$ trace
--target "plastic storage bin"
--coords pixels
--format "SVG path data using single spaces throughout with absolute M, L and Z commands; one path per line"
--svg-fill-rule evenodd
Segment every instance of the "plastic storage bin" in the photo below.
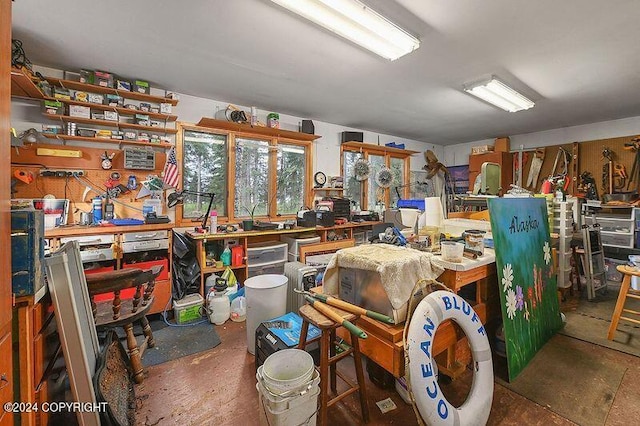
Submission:
M 279 243 L 267 242 L 263 243 L 252 244 L 252 246 L 247 248 L 247 264 L 251 266 L 269 264 L 280 262 L 287 262 L 288 243 Z
M 609 233 L 601 232 L 602 244 L 611 246 L 624 247 L 632 248 L 634 243 L 634 237 L 633 233 L 626 234 L 618 233 Z
M 257 265 L 248 267 L 248 277 L 251 277 L 268 274 L 276 274 L 280 275 L 284 274 L 284 266 L 286 261 L 276 263 Z
M 200 294 L 193 294 L 186 296 L 182 299 L 173 301 L 173 307 L 175 320 L 179 324 L 183 324 L 195 321 L 201 318 L 201 313 L 204 301 Z
M 299 255 L 300 247 L 304 245 L 318 243 L 322 240 L 319 236 L 306 238 L 296 238 L 292 237 L 282 236 L 280 241 L 286 242 L 288 246 L 288 261 L 290 262 L 299 261 Z

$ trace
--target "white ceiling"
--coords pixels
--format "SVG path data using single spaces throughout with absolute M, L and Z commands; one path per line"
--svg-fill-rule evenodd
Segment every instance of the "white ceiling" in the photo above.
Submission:
M 370 0 L 366 2 L 422 40 L 419 50 L 390 63 L 281 8 L 268 0 L 192 0 L 188 1 L 120 0 L 89 2 L 78 0 L 16 0 L 13 5 L 13 36 L 23 41 L 28 57 L 37 64 L 72 70 L 89 68 L 109 70 L 123 76 L 149 79 L 154 85 L 187 94 L 244 105 L 442 145 L 458 143 L 640 115 L 640 5 L 637 0 L 491 0 Z M 460 92 L 463 84 L 494 73 L 537 102 L 532 110 L 509 114 Z

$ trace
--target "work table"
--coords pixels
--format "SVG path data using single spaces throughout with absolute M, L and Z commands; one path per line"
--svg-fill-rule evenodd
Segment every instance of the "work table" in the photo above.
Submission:
M 471 259 L 464 257 L 463 258 L 461 263 L 456 263 L 444 260 L 440 255 L 433 256 L 432 261 L 438 265 L 448 270 L 464 272 L 483 266 L 495 263 L 495 253 L 493 249 L 484 248 L 484 254 L 476 259 Z
M 116 234 L 132 232 L 143 232 L 165 230 L 171 230 L 175 227 L 175 223 L 165 223 L 161 224 L 147 224 L 137 225 L 115 226 L 87 226 L 75 225 L 55 228 L 45 230 L 45 237 L 48 238 L 103 234 Z

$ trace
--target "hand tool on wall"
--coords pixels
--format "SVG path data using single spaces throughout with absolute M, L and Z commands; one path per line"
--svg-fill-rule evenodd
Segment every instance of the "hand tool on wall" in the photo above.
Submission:
M 386 315 L 373 311 L 368 310 L 356 305 L 347 302 L 337 298 L 323 294 L 320 294 L 294 289 L 294 292 L 312 297 L 324 303 L 341 309 L 348 312 L 359 315 L 364 315 L 370 318 L 389 324 L 394 324 L 394 320 Z
M 340 324 L 350 331 L 350 333 L 358 337 L 363 339 L 367 338 L 367 334 L 359 328 L 349 321 L 345 319 L 340 315 L 334 311 L 327 305 L 312 297 L 305 295 L 305 300 L 319 312 L 338 324 Z
M 529 171 L 526 187 L 536 189 L 539 175 L 545 157 L 546 147 L 536 149 L 532 161 Z
M 517 186 L 522 186 L 522 181 L 523 169 L 527 162 L 529 157 L 529 153 L 521 150 L 518 152 L 513 154 L 514 174 L 514 180 Z
M 603 147 L 602 155 L 603 159 L 607 159 L 607 163 L 603 167 L 603 187 L 608 189 L 609 194 L 614 194 L 613 187 L 613 160 L 614 154 L 612 150 L 607 147 Z
M 588 200 L 595 200 L 599 199 L 595 178 L 587 170 L 580 175 L 580 181 L 577 188 L 579 192 L 583 193 L 585 198 Z
M 617 162 L 614 166 L 614 190 L 620 190 L 624 189 L 625 183 L 626 183 L 627 175 L 626 169 L 624 165 Z

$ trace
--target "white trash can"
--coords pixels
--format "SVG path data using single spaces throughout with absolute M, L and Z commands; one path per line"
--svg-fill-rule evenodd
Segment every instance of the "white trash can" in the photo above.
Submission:
M 255 355 L 255 332 L 260 323 L 286 314 L 286 307 L 288 283 L 287 277 L 283 275 L 268 274 L 248 278 L 244 283 L 245 289 L 245 295 L 247 304 L 246 313 L 247 347 L 249 353 Z

